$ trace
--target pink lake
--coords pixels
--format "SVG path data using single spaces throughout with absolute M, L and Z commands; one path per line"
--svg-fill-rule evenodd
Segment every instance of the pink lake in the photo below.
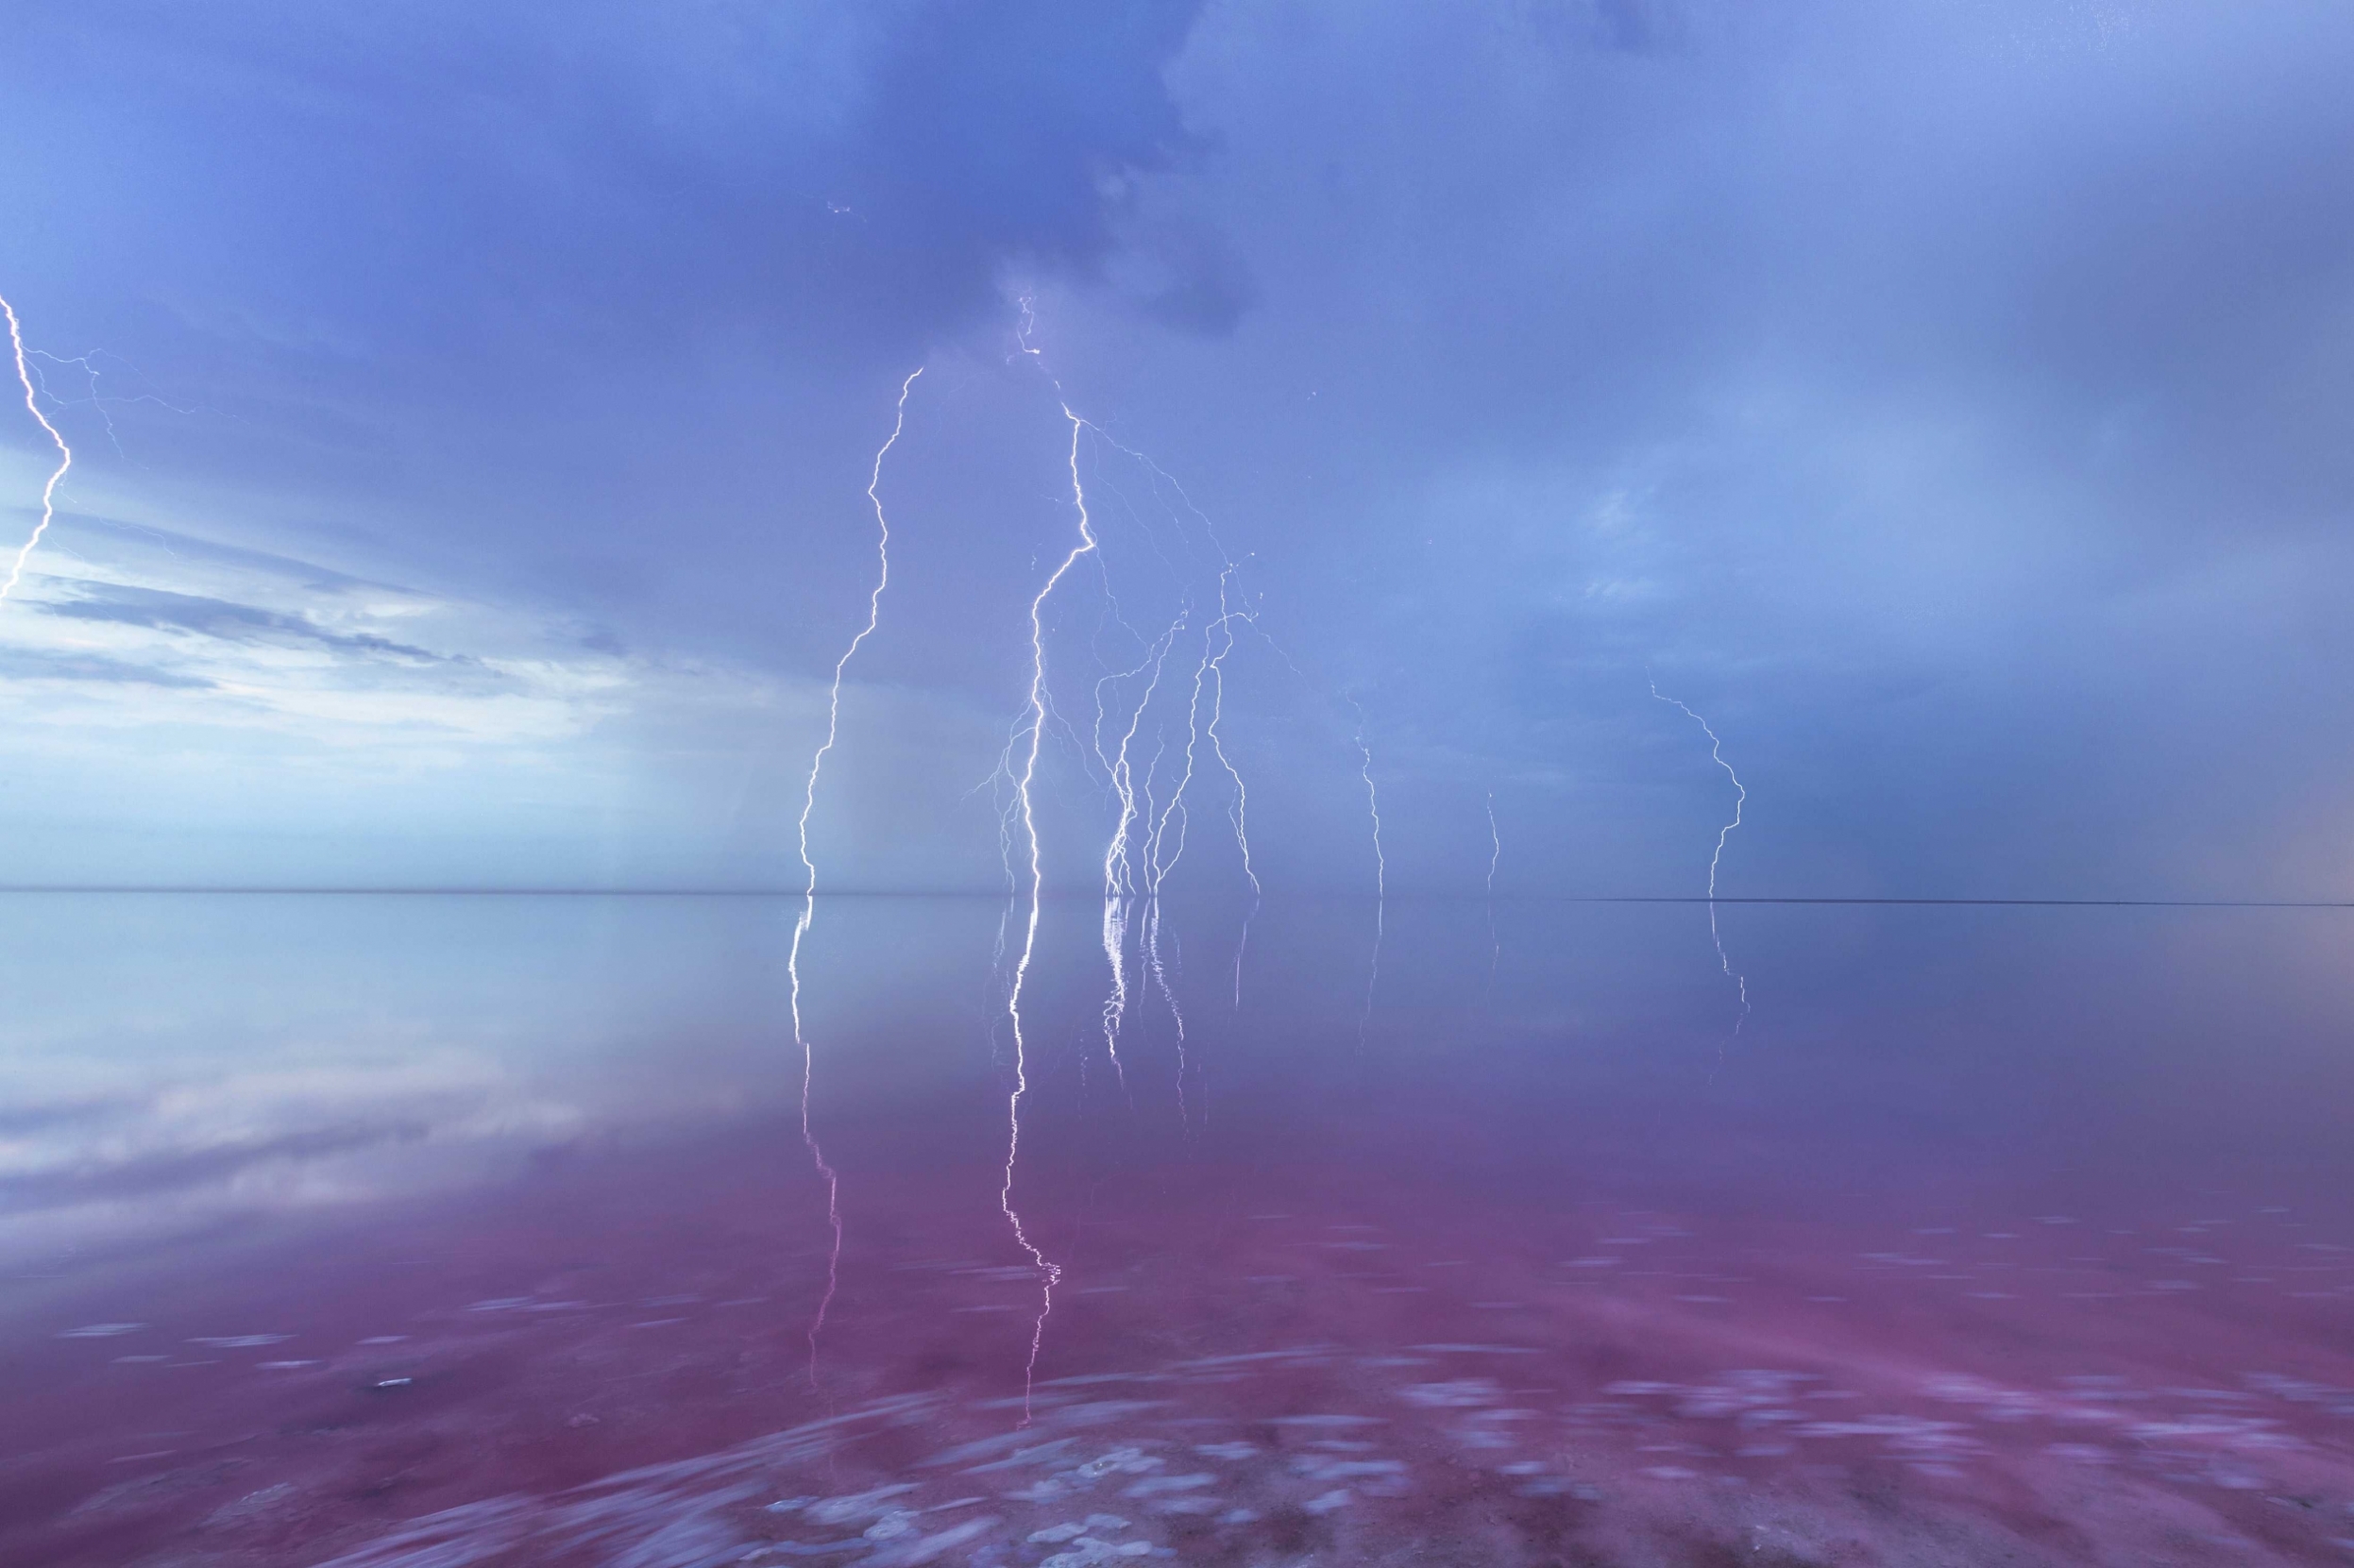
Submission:
M 1757 1008 L 1736 1035 L 1697 911 L 1526 910 L 1439 905 L 1390 909 L 1370 1007 L 1364 909 L 1262 910 L 1234 1000 L 1230 921 L 1202 911 L 1182 990 L 1129 1013 L 1111 1061 L 1080 907 L 1058 913 L 1027 1014 L 1020 1152 L 1008 1185 L 1012 1075 L 989 961 L 993 905 L 879 900 L 830 912 L 804 971 L 811 1144 L 803 1138 L 803 1059 L 778 1003 L 780 911 L 754 901 L 302 908 L 248 901 L 227 910 L 161 909 L 112 984 L 67 951 L 92 906 L 25 923 L 29 1005 L 57 1055 L 9 1090 L 0 1560 L 28 1564 L 953 1563 L 2257 1563 L 2340 1562 L 2354 1555 L 2354 1217 L 2347 1200 L 2346 1028 L 2332 931 L 2281 917 L 1744 913 Z M 203 977 L 166 1020 L 119 1003 L 137 970 Z

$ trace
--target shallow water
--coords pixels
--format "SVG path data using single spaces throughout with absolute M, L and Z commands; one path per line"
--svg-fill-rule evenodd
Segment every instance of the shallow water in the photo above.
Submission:
M 1698 905 L 1331 902 L 1167 911 L 1158 983 L 1131 913 L 1127 1003 L 1109 1044 L 1101 906 L 1049 902 L 1022 998 L 1020 1101 L 1007 989 L 1023 918 L 988 900 L 821 900 L 803 954 L 799 1044 L 785 964 L 799 902 L 765 899 L 42 896 L 0 899 L 13 1040 L 0 1080 L 0 1559 L 25 1563 L 472 1564 L 1306 1562 L 1620 1563 L 2339 1562 L 2354 1554 L 2354 1220 L 2346 914 L 2325 911 L 1737 907 L 1719 911 L 1729 962 L 1750 984 L 1746 1019 Z

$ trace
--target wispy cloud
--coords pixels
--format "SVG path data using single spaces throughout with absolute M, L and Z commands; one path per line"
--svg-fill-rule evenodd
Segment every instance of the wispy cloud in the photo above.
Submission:
M 94 582 L 77 586 L 79 597 L 54 601 L 40 607 L 47 615 L 210 637 L 230 642 L 309 645 L 353 653 L 381 655 L 424 662 L 452 662 L 465 656 L 443 655 L 371 633 L 336 632 L 323 628 L 305 617 L 212 599 L 126 584 Z
M 19 731 L 157 726 L 237 733 L 272 732 L 309 743 L 401 750 L 531 747 L 576 739 L 628 706 L 652 671 L 628 654 L 587 647 L 577 629 L 527 610 L 369 581 L 318 563 L 214 548 L 188 534 L 80 516 L 68 525 L 0 623 L 0 669 L 11 677 L 0 702 Z
M 665 808 L 665 780 L 688 776 L 732 801 L 745 747 L 793 742 L 815 697 L 805 683 L 733 663 L 644 651 L 565 608 L 523 598 L 388 581 L 384 570 L 207 542 L 199 523 L 178 528 L 133 509 L 137 523 L 78 512 L 67 514 L 0 618 L 0 728 L 11 756 L 15 823 L 0 883 L 483 883 L 706 879 L 728 828 L 721 804 Z M 679 845 L 701 846 L 695 870 L 671 869 Z

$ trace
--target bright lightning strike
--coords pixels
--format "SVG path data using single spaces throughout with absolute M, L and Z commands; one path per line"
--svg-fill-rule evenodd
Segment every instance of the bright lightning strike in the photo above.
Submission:
M 1372 753 L 1366 738 L 1363 710 L 1360 705 L 1357 709 L 1359 722 L 1352 740 L 1361 757 L 1361 778 L 1365 789 L 1371 831 L 1371 844 L 1375 860 L 1377 901 L 1386 900 L 1386 865 L 1381 840 L 1381 823 L 1379 809 L 1378 788 L 1372 774 Z
M 1233 790 L 1228 816 L 1255 911 L 1263 892 L 1253 861 L 1248 834 L 1247 784 L 1227 752 L 1221 733 L 1226 688 L 1225 662 L 1236 646 L 1235 622 L 1259 630 L 1255 613 L 1239 605 L 1233 580 L 1239 567 L 1218 538 L 1214 525 L 1178 481 L 1148 456 L 1090 428 L 1101 442 L 1139 464 L 1149 473 L 1156 496 L 1164 483 L 1197 522 L 1217 557 L 1219 616 L 1205 628 L 1202 657 L 1196 666 L 1189 724 L 1186 779 L 1178 786 L 1178 801 L 1191 778 L 1195 746 L 1205 737 Z M 1234 979 L 1236 1002 L 1239 1006 L 1241 967 L 1249 923 L 1246 917 L 1242 942 L 1238 942 Z M 1201 722 L 1201 702 L 1207 688 L 1210 718 Z M 1173 854 L 1162 871 L 1175 865 Z
M 1129 911 L 1138 887 L 1137 869 L 1132 851 L 1132 836 L 1140 819 L 1137 781 L 1131 757 L 1137 734 L 1156 693 L 1168 653 L 1187 620 L 1182 611 L 1167 630 L 1148 649 L 1144 661 L 1132 669 L 1097 682 L 1096 756 L 1105 768 L 1121 809 L 1114 832 L 1108 844 L 1104 867 L 1103 945 L 1110 973 L 1110 987 L 1102 1014 L 1107 1053 L 1124 1087 L 1126 1079 L 1118 1049 L 1118 1039 L 1128 1003 L 1126 952 Z M 1104 713 L 1103 688 L 1108 684 L 1142 674 L 1149 668 L 1149 679 L 1112 755 L 1106 756 L 1101 740 Z M 1149 789 L 1149 768 L 1144 786 Z
M 818 872 L 809 850 L 809 823 L 824 760 L 837 742 L 842 685 L 846 669 L 862 644 L 878 628 L 880 606 L 889 577 L 889 527 L 878 492 L 883 464 L 904 430 L 906 406 L 913 385 L 922 373 L 921 367 L 905 379 L 899 395 L 892 431 L 876 453 L 866 493 L 873 509 L 877 530 L 877 576 L 870 597 L 870 615 L 846 647 L 834 668 L 824 739 L 815 751 L 805 784 L 804 807 L 798 821 L 798 850 L 805 873 L 804 903 L 792 933 L 787 964 L 790 1014 L 794 1039 L 804 1060 L 801 1098 L 801 1131 L 815 1168 L 826 1183 L 831 1243 L 826 1289 L 807 1332 L 810 1380 L 816 1386 L 819 1338 L 837 1291 L 843 1237 L 838 1172 L 827 1161 L 810 1122 L 814 1053 L 802 1023 L 799 956 L 813 921 Z
M 41 516 L 34 530 L 17 553 L 5 582 L 0 584 L 0 600 L 4 600 L 20 582 L 29 557 L 53 522 L 56 492 L 73 464 L 73 453 L 67 442 L 39 406 L 35 378 L 28 364 L 18 315 L 6 297 L 0 297 L 0 314 L 5 314 L 16 373 L 23 390 L 25 407 L 49 438 L 59 455 L 59 462 L 46 481 L 42 493 Z
M 1068 464 L 1080 539 L 1044 582 L 1031 603 L 1029 613 L 1033 664 L 1025 723 L 1015 743 L 1026 742 L 1026 751 L 1014 784 L 1018 814 L 1026 840 L 1029 876 L 1028 907 L 1022 949 L 1013 972 L 1007 1003 L 1014 1048 L 1015 1083 L 1008 1103 L 1008 1147 L 1000 1204 L 1017 1240 L 1042 1275 L 1042 1310 L 1035 1322 L 1025 1376 L 1024 1425 L 1030 1420 L 1030 1398 L 1045 1320 L 1051 1312 L 1053 1289 L 1062 1273 L 1030 1239 L 1011 1199 L 1021 1135 L 1021 1104 L 1027 1092 L 1026 1044 L 1020 1003 L 1035 953 L 1042 909 L 1042 873 L 1041 844 L 1032 795 L 1048 716 L 1044 616 L 1044 605 L 1075 565 L 1097 548 L 1079 465 L 1079 446 L 1086 423 L 1062 404 L 1071 432 Z
M 1239 566 L 1183 487 L 1147 455 L 1125 445 L 1073 411 L 1030 337 L 1036 321 L 1030 302 L 1024 299 L 1016 333 L 1019 349 L 1044 372 L 1071 430 L 1070 465 L 1075 497 L 1087 500 L 1080 464 L 1082 449 L 1115 451 L 1148 474 L 1152 498 L 1178 520 L 1179 556 L 1174 560 L 1156 531 L 1114 485 L 1109 492 L 1128 510 L 1153 556 L 1181 585 L 1198 538 L 1214 557 L 1217 600 L 1215 615 L 1198 619 L 1190 587 L 1163 631 L 1149 641 L 1123 616 L 1109 576 L 1107 538 L 1091 513 L 1085 549 L 1098 563 L 1111 622 L 1135 638 L 1143 654 L 1131 667 L 1105 674 L 1093 683 L 1094 723 L 1087 736 L 1073 733 L 1108 785 L 1117 813 L 1103 857 L 1101 942 L 1109 977 L 1101 1020 L 1107 1053 L 1124 1087 L 1127 1081 L 1119 1041 L 1133 1001 L 1129 947 L 1169 1014 L 1177 1035 L 1178 1109 L 1186 1121 L 1187 1022 L 1175 980 L 1174 936 L 1165 942 L 1161 894 L 1188 847 L 1193 795 L 1212 760 L 1230 790 L 1226 809 L 1256 914 L 1262 891 L 1248 834 L 1248 792 L 1223 729 L 1228 661 L 1242 627 L 1258 628 L 1235 581 Z M 1037 831 L 1024 816 L 1026 793 L 1017 776 L 1016 753 L 1035 768 L 1046 717 L 1072 732 L 1054 710 L 1042 632 L 1033 646 L 1034 700 L 1014 725 L 998 774 L 1014 784 L 1000 824 L 1010 888 L 1018 888 L 1013 845 Z M 1235 952 L 1232 985 L 1237 1006 L 1251 916 L 1246 916 Z M 1161 765 L 1175 754 L 1175 780 L 1163 781 Z M 1184 733 L 1173 748 L 1170 729 L 1177 723 Z
M 1015 334 L 1019 351 L 1045 376 L 1069 433 L 1065 464 L 1079 536 L 1037 591 L 1029 606 L 1031 668 L 1026 700 L 1011 726 L 994 775 L 1008 898 L 991 969 L 1007 979 L 1004 1004 L 1012 1037 L 1013 1075 L 1000 1208 L 1044 1285 L 1030 1348 L 1026 1387 L 1034 1382 L 1044 1326 L 1063 1271 L 1034 1242 L 1014 1200 L 1035 1020 L 1025 1014 L 1041 930 L 1043 875 L 1037 796 L 1049 725 L 1072 745 L 1077 763 L 1107 787 L 1113 818 L 1102 848 L 1100 943 L 1109 976 L 1099 1020 L 1106 1051 L 1125 1089 L 1128 1080 L 1121 1044 L 1141 979 L 1166 1007 L 1176 1033 L 1177 1111 L 1190 1128 L 1188 1022 L 1180 997 L 1178 943 L 1162 896 L 1188 849 L 1192 814 L 1201 789 L 1221 791 L 1255 917 L 1263 888 L 1249 835 L 1250 795 L 1225 721 L 1230 659 L 1246 629 L 1265 640 L 1235 560 L 1223 547 L 1210 519 L 1165 470 L 1077 413 L 1033 342 L 1033 304 L 1023 299 Z M 1049 606 L 1059 614 L 1085 562 L 1099 579 L 1104 615 L 1096 635 L 1113 628 L 1131 640 L 1132 653 L 1095 666 L 1092 729 L 1058 705 L 1049 646 Z M 1125 569 L 1129 529 L 1158 565 L 1176 602 L 1150 618 L 1129 617 L 1114 591 L 1113 563 Z M 1149 476 L 1146 512 L 1109 474 L 1111 452 Z M 1235 949 L 1232 989 L 1237 1007 L 1250 925 L 1246 915 Z M 1011 937 L 1017 909 L 1027 902 L 1019 943 Z
M 1713 761 L 1725 771 L 1736 793 L 1733 817 L 1721 829 L 1710 862 L 1707 887 L 1709 922 L 1712 941 L 1719 957 L 1722 972 L 1736 983 L 1741 1010 L 1734 1031 L 1737 1035 L 1751 1011 L 1744 975 L 1732 970 L 1720 935 L 1717 906 L 1718 880 L 1721 857 L 1731 832 L 1740 826 L 1747 793 L 1733 767 L 1722 757 L 1720 740 L 1707 721 L 1685 703 L 1659 692 L 1654 682 L 1650 683 L 1651 696 L 1677 708 L 1698 723 L 1711 743 Z
M 1186 714 L 1186 736 L 1181 773 L 1168 800 L 1149 830 L 1144 853 L 1147 890 L 1146 951 L 1150 970 L 1176 1026 L 1180 1116 L 1191 1120 L 1185 1104 L 1186 1037 L 1184 1016 L 1162 953 L 1160 887 L 1184 852 L 1190 818 L 1185 799 L 1196 774 L 1199 748 L 1204 739 L 1236 790 L 1229 815 L 1255 904 L 1262 887 L 1252 864 L 1247 835 L 1247 792 L 1219 736 L 1225 684 L 1224 662 L 1234 648 L 1233 623 L 1240 614 L 1228 599 L 1233 567 L 1230 562 L 1224 565 L 1219 581 L 1220 615 L 1203 629 L 1201 656 L 1195 665 Z M 1238 945 L 1234 986 L 1239 1004 L 1241 949 Z
M 1485 882 L 1486 897 L 1492 901 L 1495 891 L 1495 880 L 1500 862 L 1501 846 L 1494 804 L 1494 793 L 1491 789 L 1485 796 L 1485 815 L 1491 835 L 1492 852 Z
M 1238 567 L 1219 548 L 1218 615 L 1205 626 L 1186 708 L 1186 733 L 1181 770 L 1167 801 L 1156 815 L 1151 811 L 1149 768 L 1147 775 L 1147 829 L 1142 851 L 1146 897 L 1144 945 L 1146 963 L 1175 1025 L 1177 1058 L 1177 1092 L 1181 1118 L 1191 1121 L 1184 1086 L 1188 1068 L 1185 1019 L 1161 945 L 1161 886 L 1183 854 L 1190 819 L 1186 800 L 1196 775 L 1200 746 L 1204 741 L 1232 787 L 1228 815 L 1252 899 L 1236 945 L 1231 982 L 1233 1003 L 1240 1007 L 1242 972 L 1250 927 L 1263 895 L 1248 838 L 1248 788 L 1226 747 L 1221 732 L 1227 679 L 1226 662 L 1236 647 L 1236 621 L 1256 627 L 1251 614 L 1237 603 L 1233 579 Z M 1151 460 L 1107 439 L 1107 443 L 1143 463 L 1157 480 L 1175 484 Z M 1115 844 L 1126 844 L 1127 792 L 1123 790 L 1123 821 L 1114 837 Z M 1115 971 L 1115 993 L 1123 984 Z M 1182 613 L 1171 634 L 1185 621 Z

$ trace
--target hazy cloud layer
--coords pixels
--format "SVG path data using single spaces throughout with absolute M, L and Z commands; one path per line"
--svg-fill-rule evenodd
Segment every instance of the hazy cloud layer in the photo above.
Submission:
M 117 7 L 36 18 L 7 67 L 0 122 L 27 155 L 0 171 L 0 279 L 44 349 L 112 351 L 99 381 L 53 364 L 50 389 L 82 452 L 59 548 L 95 559 L 151 527 L 190 548 L 86 574 L 63 553 L 0 627 L 20 734 L 104 777 L 136 724 L 220 726 L 172 754 L 198 778 L 238 762 L 285 782 L 267 828 L 227 811 L 204 831 L 343 840 L 387 809 L 365 790 L 330 808 L 287 758 L 313 743 L 439 752 L 402 841 L 509 841 L 518 813 L 547 827 L 531 863 L 592 877 L 773 873 L 808 744 L 806 699 L 862 616 L 873 544 L 865 489 L 901 378 L 925 363 L 882 482 L 900 545 L 882 630 L 860 655 L 824 843 L 853 882 L 990 885 L 998 846 L 983 783 L 1025 695 L 1027 599 L 1074 537 L 1059 398 L 1160 465 L 1216 526 L 1268 639 L 1236 657 L 1228 730 L 1281 879 L 1354 889 L 1369 878 L 1351 700 L 1363 706 L 1399 885 L 1470 886 L 1485 868 L 1490 792 L 1516 886 L 1695 891 L 1731 795 L 1699 732 L 1651 683 L 1711 717 L 1752 795 L 1725 865 L 1729 891 L 2329 894 L 2346 887 L 2348 412 L 2354 344 L 2353 22 L 2328 5 L 1806 5 L 1762 14 L 1651 0 L 1526 0 L 1461 8 L 923 4 L 530 11 L 434 6 L 289 19 L 278 8 Z M 1055 610 L 1065 720 L 1145 621 L 1152 529 L 1138 525 Z M 83 827 L 39 835 L 59 867 L 100 824 L 164 820 L 184 788 L 78 787 Z M 1066 738 L 1050 765 L 1073 878 L 1103 812 L 1103 770 Z M 10 433 L 9 495 L 38 487 L 31 437 Z M 1143 497 L 1116 452 L 1090 449 L 1097 481 Z M 1196 875 L 1232 878 L 1198 834 Z

